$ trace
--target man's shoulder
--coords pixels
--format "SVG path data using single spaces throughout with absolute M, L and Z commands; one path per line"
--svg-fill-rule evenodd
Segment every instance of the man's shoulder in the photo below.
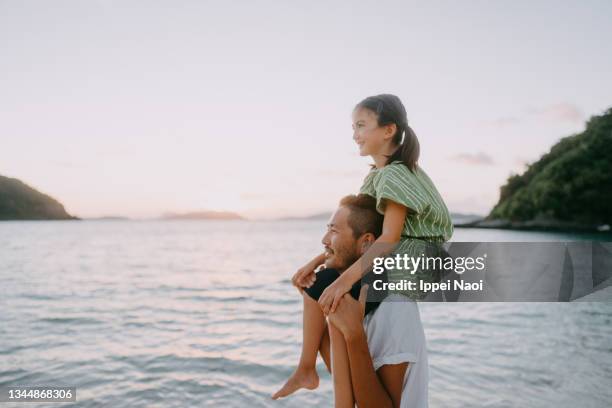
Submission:
M 405 296 L 395 293 L 397 294 L 391 294 L 386 297 L 377 310 L 382 310 L 385 312 L 379 314 L 379 318 L 380 318 L 386 315 L 387 317 L 398 313 L 404 315 L 407 313 L 411 314 L 415 313 L 418 317 L 419 312 L 417 302 Z
M 375 330 L 383 329 L 398 336 L 402 336 L 411 331 L 410 337 L 414 337 L 415 331 L 422 333 L 422 326 L 418 306 L 416 302 L 396 293 L 388 296 L 372 314 L 368 315 L 364 321 L 364 325 L 366 329 Z

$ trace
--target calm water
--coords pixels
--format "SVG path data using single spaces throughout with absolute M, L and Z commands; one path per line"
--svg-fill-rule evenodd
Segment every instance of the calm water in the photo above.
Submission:
M 317 391 L 302 392 L 276 403 L 268 398 L 292 371 L 299 354 L 302 302 L 288 280 L 294 270 L 320 249 L 319 242 L 324 222 L 117 222 L 86 221 L 80 222 L 0 222 L 0 385 L 56 385 L 77 386 L 78 406 L 170 407 L 174 406 L 277 407 L 331 406 L 332 394 L 330 379 L 320 364 L 321 385 Z M 430 402 L 432 407 L 517 406 L 542 407 L 609 407 L 612 393 L 612 303 L 538 304 L 420 304 L 420 308 L 428 342 L 430 365 Z M 455 241 L 526 241 L 589 239 L 585 236 L 478 230 L 456 230 Z

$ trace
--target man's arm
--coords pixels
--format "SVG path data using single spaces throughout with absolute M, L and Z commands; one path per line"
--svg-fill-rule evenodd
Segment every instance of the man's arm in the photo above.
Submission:
M 360 408 L 379 407 L 399 407 L 403 385 L 403 380 L 408 364 L 385 365 L 379 369 L 378 376 L 374 369 L 362 323 L 368 286 L 364 285 L 361 290 L 358 302 L 349 295 L 344 295 L 336 311 L 329 315 L 329 321 L 337 327 L 343 334 L 347 347 L 353 390 L 357 404 Z
M 380 368 L 377 375 L 374 369 L 367 343 L 367 339 L 362 327 L 359 327 L 359 329 L 345 337 L 350 365 L 351 377 L 357 406 L 361 408 L 378 407 L 392 407 L 396 408 L 400 406 L 403 383 L 404 376 L 408 367 L 408 363 L 404 363 L 391 365 L 385 365 Z
M 402 399 L 403 383 L 404 377 L 409 367 L 409 362 L 403 362 L 405 363 L 384 365 L 377 370 L 378 376 L 393 402 L 394 408 L 400 407 L 401 397 Z

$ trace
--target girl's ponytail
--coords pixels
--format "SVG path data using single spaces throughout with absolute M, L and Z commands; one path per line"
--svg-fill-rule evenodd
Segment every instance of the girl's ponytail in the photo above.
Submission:
M 404 137 L 399 149 L 400 153 L 401 160 L 410 170 L 414 172 L 417 167 L 417 162 L 419 158 L 420 152 L 420 145 L 417 137 L 411 127 L 406 124 L 404 131 Z
M 416 169 L 420 153 L 420 145 L 416 135 L 407 123 L 403 122 L 402 126 L 398 126 L 396 134 L 397 142 L 399 146 L 391 156 L 389 156 L 386 164 L 389 164 L 395 161 L 402 161 L 413 173 Z M 401 138 L 402 132 L 404 134 L 403 141 Z

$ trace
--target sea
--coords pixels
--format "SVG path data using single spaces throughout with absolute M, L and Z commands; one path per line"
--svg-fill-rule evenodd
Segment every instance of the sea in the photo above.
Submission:
M 273 402 L 270 397 L 292 372 L 298 360 L 301 341 L 301 298 L 289 281 L 294 271 L 320 250 L 325 221 L 116 221 L 93 221 L 0 222 L 0 387 L 47 386 L 76 386 L 77 403 L 36 403 L 27 406 L 135 407 L 330 407 L 334 404 L 331 380 L 321 361 L 318 366 L 321 381 L 318 390 L 300 391 L 286 399 Z M 426 335 L 430 369 L 429 398 L 431 407 L 610 407 L 612 403 L 612 302 L 556 303 L 419 303 L 419 308 Z M 609 240 L 609 236 L 457 228 L 453 240 L 471 242 Z M 24 406 L 16 402 L 5 406 Z

